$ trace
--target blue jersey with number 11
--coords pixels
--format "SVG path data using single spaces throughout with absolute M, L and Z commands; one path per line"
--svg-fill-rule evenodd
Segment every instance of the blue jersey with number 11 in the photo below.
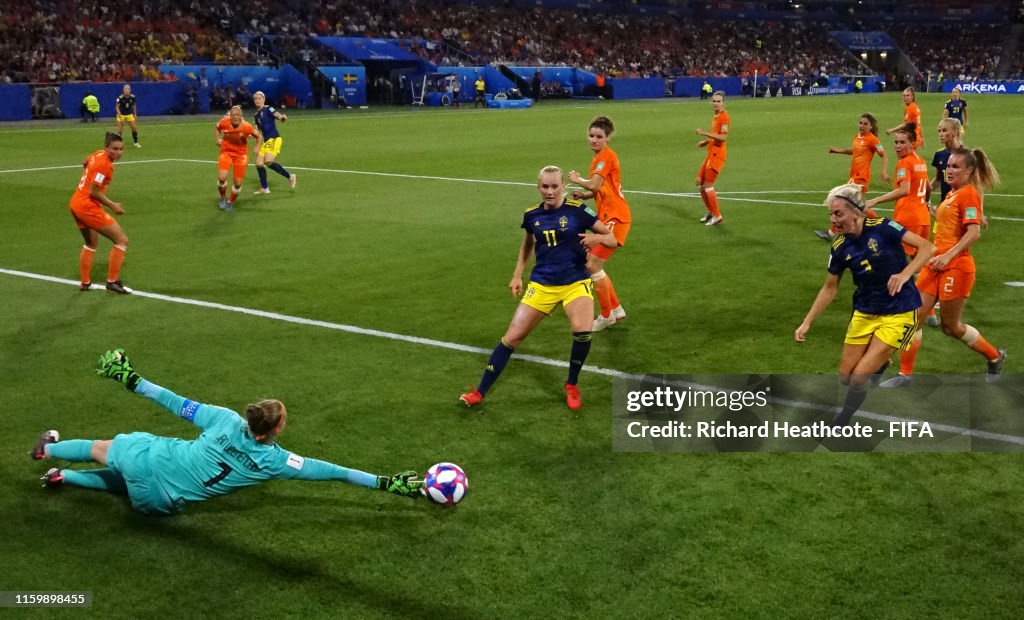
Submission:
M 554 209 L 546 209 L 542 203 L 527 210 L 521 227 L 534 237 L 535 245 L 536 263 L 531 273 L 530 280 L 539 284 L 558 286 L 568 285 L 590 277 L 586 267 L 587 250 L 580 242 L 579 235 L 591 229 L 598 220 L 597 214 L 582 202 L 566 198 L 560 206 Z

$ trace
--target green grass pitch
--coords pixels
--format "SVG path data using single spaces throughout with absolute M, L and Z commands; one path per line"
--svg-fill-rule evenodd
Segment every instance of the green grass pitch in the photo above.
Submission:
M 1020 454 L 626 454 L 611 451 L 611 378 L 585 371 L 581 383 L 585 409 L 573 417 L 563 404 L 564 368 L 513 360 L 479 411 L 458 407 L 457 394 L 478 380 L 487 356 L 471 351 L 138 296 L 124 298 L 0 272 L 0 374 L 6 412 L 0 466 L 0 590 L 92 590 L 96 617 L 744 617 L 1020 617 L 1024 477 Z M 270 172 L 272 194 L 258 197 L 252 169 L 233 214 L 217 210 L 214 117 L 140 120 L 141 149 L 128 148 L 107 194 L 128 210 L 120 220 L 131 241 L 122 278 L 136 290 L 489 350 L 502 334 L 516 306 L 507 289 L 521 236 L 520 215 L 536 198 L 536 171 L 548 163 L 586 171 L 591 158 L 584 136 L 592 116 L 610 114 L 634 221 L 628 244 L 607 265 L 630 319 L 596 336 L 588 364 L 629 373 L 834 373 L 853 292 L 850 278 L 801 346 L 791 338 L 824 279 L 827 248 L 811 231 L 825 226 L 824 193 L 847 179 L 849 159 L 825 151 L 850 145 L 861 112 L 875 113 L 884 129 L 901 121 L 903 104 L 898 94 L 726 101 L 732 118 L 728 162 L 717 185 L 726 222 L 709 230 L 696 221 L 704 211 L 692 182 L 703 156 L 694 129 L 710 125 L 711 105 L 691 100 L 544 104 L 525 111 L 383 110 L 296 114 L 281 126 L 285 147 L 278 161 L 299 175 L 297 191 Z M 98 354 L 117 345 L 127 349 L 142 375 L 183 395 L 239 410 L 261 397 L 281 398 L 292 414 L 281 444 L 297 453 L 383 474 L 449 460 L 464 466 L 472 488 L 463 504 L 452 510 L 333 483 L 276 482 L 197 505 L 167 520 L 137 516 L 123 499 L 72 487 L 50 492 L 37 486 L 45 465 L 25 456 L 41 430 L 57 427 L 65 438 L 105 438 L 134 430 L 191 439 L 196 429 L 91 373 Z M 70 122 L 0 126 L 0 268 L 76 281 L 80 239 L 66 208 L 86 155 L 101 146 L 106 125 Z M 986 148 L 1004 180 L 985 200 L 991 223 L 976 246 L 978 281 L 964 318 L 1010 355 L 1006 371 L 1015 373 L 1024 353 L 1024 289 L 1005 285 L 1023 279 L 1024 109 L 1017 97 L 973 96 L 967 144 Z M 960 344 L 930 329 L 917 364 L 919 373 L 984 372 L 984 361 Z M 558 311 L 528 338 L 519 353 L 566 360 L 570 342 L 566 317 Z M 928 145 L 920 154 L 930 161 L 944 96 L 921 95 Z M 101 281 L 110 244 L 102 239 L 93 274 Z M 55 617 L 81 617 L 82 610 L 62 610 Z M 909 418 L 928 419 L 929 411 L 905 411 Z M 875 163 L 873 193 L 883 190 Z

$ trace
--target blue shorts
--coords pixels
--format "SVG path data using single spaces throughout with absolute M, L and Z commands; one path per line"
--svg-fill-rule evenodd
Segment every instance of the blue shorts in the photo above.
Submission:
M 132 506 L 141 513 L 151 515 L 170 515 L 184 509 L 184 502 L 180 500 L 176 501 L 170 497 L 154 477 L 149 453 L 152 443 L 160 438 L 148 433 L 136 432 L 116 435 L 107 453 L 107 465 L 124 479 Z

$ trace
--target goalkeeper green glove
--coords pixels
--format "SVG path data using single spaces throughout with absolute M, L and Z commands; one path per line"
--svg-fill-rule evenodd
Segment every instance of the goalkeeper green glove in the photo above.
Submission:
M 130 391 L 134 392 L 137 385 L 142 378 L 134 371 L 130 360 L 123 349 L 119 349 L 112 351 L 108 351 L 101 355 L 98 361 L 98 365 L 95 371 L 97 375 L 113 379 L 121 383 Z
M 383 476 L 377 476 L 377 489 L 384 490 L 399 495 L 416 499 L 423 495 L 424 482 L 416 479 L 418 475 L 417 472 L 409 470 L 389 477 Z

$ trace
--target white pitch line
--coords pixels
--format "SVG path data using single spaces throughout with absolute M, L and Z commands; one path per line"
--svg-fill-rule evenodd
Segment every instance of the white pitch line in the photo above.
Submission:
M 133 296 L 236 313 L 290 323 L 333 330 L 409 343 L 489 356 L 493 352 L 488 349 L 433 339 L 407 335 L 312 319 L 206 301 L 141 291 L 136 289 Z M 931 424 L 931 428 L 956 435 L 964 435 L 1024 446 L 1024 437 L 977 430 L 942 424 Z M 72 286 L 79 285 L 77 281 L 23 271 L 0 268 L 0 274 Z M 581 369 L 590 373 L 616 378 L 643 380 L 650 375 L 629 373 L 613 369 L 586 365 Z M 513 359 L 561 368 L 568 368 L 568 362 L 539 356 L 514 353 Z M 905 422 L 913 419 L 861 411 L 857 416 L 878 421 L 893 422 Z M 808 403 L 781 400 L 777 402 L 831 413 L 834 408 Z M 711 388 L 715 386 L 699 386 L 705 388 Z
M 49 171 L 54 170 L 82 168 L 82 164 L 80 164 L 32 168 L 4 170 L 0 170 L 0 174 L 16 173 L 23 172 Z M 177 159 L 170 158 L 168 159 L 147 160 L 127 161 L 118 162 L 116 166 L 135 164 L 162 163 L 177 161 Z
M 295 166 L 288 167 L 298 171 L 385 177 L 495 185 L 526 187 L 534 187 L 535 183 L 494 180 L 397 173 Z M 720 192 L 721 199 L 733 202 L 743 202 L 764 204 L 822 207 L 820 202 L 802 202 L 734 197 Z M 680 198 L 696 198 L 698 194 L 690 192 L 659 192 L 640 190 L 623 190 L 627 194 Z M 124 163 L 146 163 L 181 162 L 213 165 L 217 162 L 213 160 L 170 158 L 171 159 L 137 161 Z M 8 171 L 0 170 L 0 173 L 11 172 L 41 171 L 80 167 L 80 166 L 60 166 Z M 1024 218 L 1001 216 L 989 216 L 989 220 L 1002 221 L 1024 222 Z M 763 192 L 765 193 L 784 193 L 780 190 Z M 805 189 L 791 193 L 808 193 Z M 876 209 L 880 211 L 891 211 L 888 209 Z M 748 192 L 732 192 L 738 194 Z

